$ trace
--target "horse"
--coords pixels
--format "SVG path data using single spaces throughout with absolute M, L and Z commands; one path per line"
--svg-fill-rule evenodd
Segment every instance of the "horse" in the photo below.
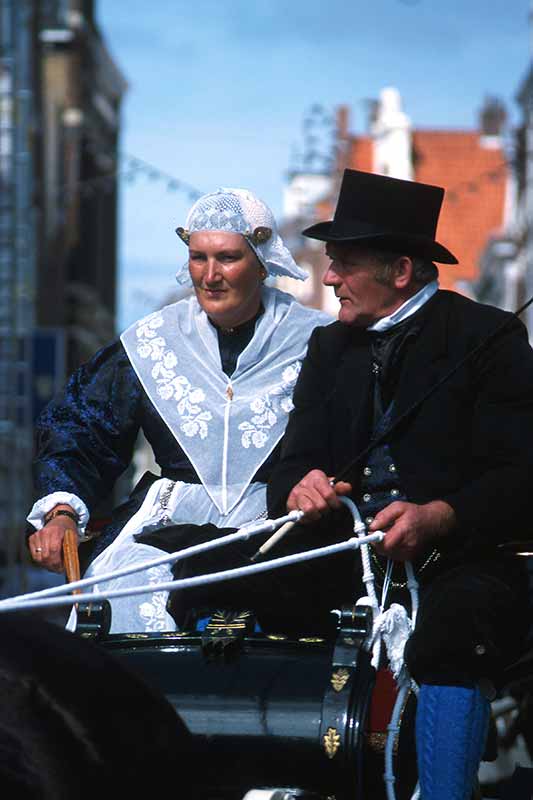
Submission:
M 136 798 L 168 791 L 176 798 L 176 785 L 188 786 L 193 762 L 190 735 L 175 711 L 166 699 L 105 650 L 33 615 L 16 613 L 0 615 L 0 786 L 3 796 L 20 800 L 91 800 L 103 792 Z

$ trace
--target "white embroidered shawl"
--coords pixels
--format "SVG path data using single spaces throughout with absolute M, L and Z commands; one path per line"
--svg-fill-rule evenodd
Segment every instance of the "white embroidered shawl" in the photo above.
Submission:
M 227 515 L 239 501 L 254 475 L 282 437 L 292 405 L 292 394 L 311 332 L 316 326 L 329 324 L 332 320 L 329 315 L 302 306 L 289 295 L 274 288 L 263 287 L 264 314 L 257 321 L 253 338 L 239 356 L 235 371 L 230 379 L 222 370 L 216 331 L 194 297 L 182 300 L 144 318 L 125 331 L 121 338 L 125 350 L 148 396 L 193 465 L 206 490 L 221 514 Z

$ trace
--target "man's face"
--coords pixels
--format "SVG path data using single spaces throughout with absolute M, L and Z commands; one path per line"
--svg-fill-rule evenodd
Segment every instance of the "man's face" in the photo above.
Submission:
M 334 288 L 335 294 L 340 301 L 339 322 L 365 328 L 396 310 L 406 300 L 393 274 L 387 284 L 378 280 L 380 265 L 370 249 L 348 243 L 339 244 L 327 243 L 326 254 L 332 260 L 323 278 L 323 283 Z

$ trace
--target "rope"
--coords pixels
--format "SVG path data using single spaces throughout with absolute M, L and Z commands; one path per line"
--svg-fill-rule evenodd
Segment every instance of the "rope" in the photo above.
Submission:
M 5 599 L 0 601 L 0 610 L 3 604 L 10 605 L 15 602 L 25 602 L 30 599 L 34 599 L 70 593 L 74 590 L 85 588 L 92 585 L 107 582 L 123 576 L 146 570 L 153 567 L 168 563 L 175 563 L 185 558 L 241 540 L 246 540 L 261 533 L 268 533 L 280 526 L 298 520 L 303 516 L 303 512 L 297 510 L 275 520 L 266 520 L 256 523 L 250 523 L 244 526 L 237 532 L 168 554 L 100 575 L 86 578 L 50 588 Z
M 372 609 L 373 629 L 367 647 L 372 650 L 371 664 L 377 671 L 379 663 L 386 625 L 391 621 L 394 627 L 395 615 L 390 613 L 396 604 L 384 612 L 394 562 L 388 559 L 380 604 L 378 601 L 375 589 L 375 579 L 371 563 L 368 546 L 369 537 L 363 535 L 366 529 L 357 506 L 347 497 L 338 498 L 347 506 L 353 516 L 354 524 L 353 531 L 358 534 L 363 570 L 363 580 L 368 597 L 359 598 L 357 604 L 369 601 Z M 396 800 L 393 761 L 393 752 L 395 736 L 400 732 L 399 719 L 408 693 L 413 683 L 405 668 L 402 651 L 401 663 L 396 665 L 394 673 L 399 689 L 387 731 L 387 737 L 385 749 L 385 766 L 384 779 L 388 800 Z M 406 561 L 404 564 L 411 601 L 412 610 L 410 622 L 410 632 L 414 629 L 419 604 L 418 585 L 412 564 Z M 420 791 L 418 783 L 410 800 L 418 800 Z M 392 642 L 392 631 L 388 631 L 390 642 L 385 641 L 389 658 L 391 658 L 387 644 Z
M 125 589 L 103 592 L 96 592 L 66 597 L 47 597 L 40 599 L 32 599 L 22 602 L 5 601 L 0 607 L 0 613 L 40 608 L 67 606 L 100 601 L 112 598 L 134 596 L 156 592 L 180 590 L 248 576 L 278 568 L 342 552 L 346 550 L 359 548 L 361 544 L 383 540 L 385 533 L 377 532 L 361 539 L 355 537 L 343 542 L 291 555 L 252 565 L 184 579 L 160 583 L 155 586 L 151 584 Z

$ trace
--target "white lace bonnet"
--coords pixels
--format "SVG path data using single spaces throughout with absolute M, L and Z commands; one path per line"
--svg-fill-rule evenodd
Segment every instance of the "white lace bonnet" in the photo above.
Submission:
M 186 219 L 185 228 L 179 226 L 175 232 L 188 246 L 191 233 L 199 231 L 227 231 L 242 234 L 269 275 L 286 276 L 304 281 L 308 277 L 307 273 L 296 264 L 291 254 L 284 244 L 277 230 L 275 218 L 267 205 L 246 189 L 221 188 L 216 191 L 202 196 L 193 204 Z M 191 282 L 187 262 L 177 272 L 176 279 L 179 284 L 184 285 Z

